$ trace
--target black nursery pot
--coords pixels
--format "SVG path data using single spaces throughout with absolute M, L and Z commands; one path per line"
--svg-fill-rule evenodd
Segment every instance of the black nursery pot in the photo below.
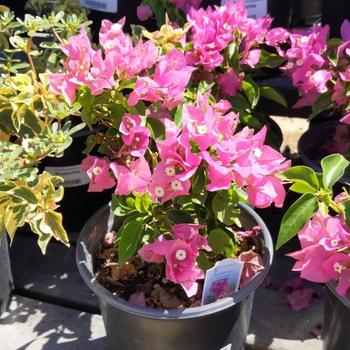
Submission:
M 62 158 L 45 158 L 41 165 L 41 170 L 45 170 L 54 175 L 60 176 L 64 178 L 64 196 L 60 204 L 59 210 L 63 215 L 63 221 L 65 228 L 72 232 L 79 232 L 90 216 L 98 209 L 110 200 L 111 196 L 111 191 L 96 192 L 88 193 L 88 187 L 89 179 L 85 173 L 80 169 L 80 165 L 85 156 L 82 153 L 85 147 L 85 140 L 90 134 L 90 129 L 83 129 L 73 135 L 73 141 L 70 147 L 66 150 Z
M 6 232 L 3 235 L 2 241 L 0 247 L 0 315 L 5 312 L 9 303 L 13 285 L 10 263 Z
M 261 272 L 245 287 L 240 290 L 231 298 L 226 298 L 207 305 L 179 310 L 171 310 L 147 308 L 133 305 L 113 294 L 98 283 L 93 274 L 94 257 L 105 232 L 113 227 L 114 218 L 108 206 L 102 208 L 90 218 L 83 228 L 78 239 L 76 251 L 76 258 L 79 271 L 86 283 L 98 297 L 111 350 L 242 350 L 249 327 L 254 291 L 261 283 L 267 274 L 273 258 L 273 246 L 270 234 L 263 221 L 250 207 L 243 205 L 241 221 L 244 227 L 251 227 L 258 224 L 263 230 L 264 260 L 265 269 Z
M 350 140 L 350 135 L 349 128 L 344 124 L 337 121 L 332 121 L 328 122 L 323 122 L 314 126 L 305 132 L 298 141 L 298 152 L 303 164 L 309 166 L 317 172 L 321 172 L 320 162 L 322 158 L 330 154 L 338 152 L 333 151 L 331 152 L 326 150 L 326 144 L 335 137 L 337 128 L 341 128 L 338 130 L 343 130 L 343 134 L 346 140 Z M 339 181 L 340 186 L 339 190 L 341 189 L 341 185 L 345 185 L 350 182 L 350 168 L 348 167 L 345 172 L 344 176 Z M 344 139 L 337 139 L 340 145 L 344 142 Z
M 349 349 L 350 339 L 349 327 L 350 321 L 350 298 L 339 296 L 336 292 L 334 281 L 326 284 L 326 287 L 324 322 L 324 335 L 323 350 L 345 350 Z

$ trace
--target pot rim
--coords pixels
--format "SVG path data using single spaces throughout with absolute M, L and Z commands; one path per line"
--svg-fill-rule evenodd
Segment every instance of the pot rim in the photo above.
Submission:
M 255 220 L 262 230 L 264 245 L 264 259 L 265 269 L 257 274 L 245 287 L 237 291 L 234 296 L 225 298 L 212 303 L 200 306 L 181 309 L 158 309 L 134 305 L 117 296 L 98 283 L 87 266 L 84 258 L 87 252 L 83 241 L 89 234 L 91 223 L 95 221 L 101 213 L 106 210 L 107 205 L 98 210 L 84 225 L 78 237 L 76 249 L 76 262 L 80 273 L 84 281 L 93 292 L 97 295 L 100 300 L 102 299 L 106 301 L 111 305 L 126 312 L 136 315 L 148 318 L 172 320 L 177 319 L 186 319 L 205 316 L 222 311 L 233 306 L 248 297 L 262 282 L 268 274 L 273 258 L 273 242 L 269 230 L 259 215 L 248 205 L 242 203 L 240 205 L 245 212 Z
M 314 126 L 303 133 L 299 139 L 298 144 L 298 153 L 303 163 L 317 172 L 321 172 L 322 171 L 321 166 L 318 165 L 306 154 L 305 149 L 306 149 L 305 145 L 310 143 L 310 137 L 314 131 L 316 131 L 329 128 L 330 127 L 338 125 L 342 125 L 346 126 L 346 125 L 339 122 L 340 121 L 332 120 L 334 121 L 329 121 L 323 122 L 318 125 Z M 344 177 L 342 177 L 338 182 L 344 185 L 348 184 L 350 182 L 350 178 Z
M 350 308 L 350 297 L 343 296 L 339 295 L 336 291 L 336 282 L 332 280 L 333 281 L 326 282 L 325 284 L 328 289 L 339 301 L 343 303 L 345 307 Z

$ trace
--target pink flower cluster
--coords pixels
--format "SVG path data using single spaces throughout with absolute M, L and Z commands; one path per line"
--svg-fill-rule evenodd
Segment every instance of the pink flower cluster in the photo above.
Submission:
M 133 106 L 137 104 L 139 100 L 149 101 L 150 102 L 161 101 L 164 106 L 170 110 L 174 109 L 184 98 L 184 90 L 189 81 L 194 68 L 187 65 L 184 54 L 179 50 L 174 48 L 174 49 L 159 58 L 153 77 L 148 76 L 142 76 L 137 78 L 136 85 L 128 100 L 129 105 Z
M 104 54 L 99 50 L 92 49 L 90 40 L 85 30 L 82 27 L 80 35 L 70 37 L 67 44 L 60 46 L 67 58 L 64 64 L 65 72 L 53 73 L 49 74 L 50 89 L 57 93 L 61 93 L 71 105 L 75 101 L 76 93 L 80 86 L 87 86 L 93 95 L 100 95 L 105 89 L 109 89 L 118 83 L 115 80 L 115 73 L 118 79 L 129 79 L 143 71 L 144 69 L 152 67 L 158 57 L 158 50 L 152 41 L 143 42 L 141 41 L 134 46 L 130 37 L 123 32 L 124 18 L 117 23 L 113 23 L 107 20 L 103 20 L 100 32 L 100 44 L 103 48 Z
M 264 144 L 266 136 L 266 127 L 255 135 L 253 130 L 246 127 L 242 131 L 236 132 L 236 128 L 239 120 L 238 115 L 232 112 L 226 113 L 230 108 L 230 104 L 223 100 L 213 105 L 208 104 L 210 92 L 204 96 L 198 95 L 196 105 L 189 104 L 183 105 L 183 128 L 181 132 L 170 119 L 165 119 L 164 124 L 168 131 L 165 139 L 156 142 L 160 160 L 151 173 L 149 165 L 144 156 L 149 143 L 150 134 L 147 128 L 142 125 L 142 117 L 126 114 L 123 118 L 120 128 L 123 144 L 118 154 L 119 157 L 130 156 L 137 158 L 126 165 L 116 161 L 109 163 L 117 184 L 115 193 L 119 195 L 127 195 L 134 191 L 142 193 L 148 192 L 153 200 L 163 203 L 175 197 L 189 194 L 192 178 L 201 164 L 205 167 L 209 182 L 206 187 L 207 191 L 229 190 L 234 180 L 239 187 L 245 188 L 250 202 L 255 206 L 261 208 L 268 207 L 274 202 L 277 207 L 282 207 L 285 196 L 285 192 L 282 181 L 274 175 L 289 167 L 290 163 L 278 152 Z M 93 169 L 94 164 L 89 156 L 83 164 L 94 184 L 89 190 L 98 190 L 112 187 L 110 178 L 105 174 L 99 177 L 91 175 L 99 172 Z M 87 168 L 86 164 L 91 164 L 91 168 Z
M 293 85 L 297 87 L 301 98 L 294 107 L 312 106 L 322 94 L 329 92 L 331 96 L 329 104 L 334 103 L 335 107 L 339 108 L 347 106 L 350 100 L 346 93 L 350 80 L 350 72 L 349 68 L 350 58 L 350 40 L 349 36 L 350 28 L 350 21 L 345 21 L 342 26 L 342 36 L 343 42 L 331 46 L 327 46 L 327 42 L 329 29 L 328 26 L 323 27 L 316 25 L 309 31 L 296 31 L 291 33 L 282 28 L 273 28 L 266 36 L 266 43 L 276 48 L 279 54 L 287 59 L 286 64 L 281 68 L 292 80 Z M 350 118 L 350 114 L 345 116 L 345 121 Z
M 204 278 L 204 273 L 198 266 L 196 262 L 200 250 L 212 251 L 208 244 L 206 238 L 197 231 L 205 226 L 190 224 L 180 224 L 172 226 L 172 232 L 168 238 L 166 234 L 161 235 L 152 243 L 144 245 L 138 252 L 141 258 L 147 262 L 152 263 L 161 263 L 165 261 L 166 265 L 166 278 L 172 282 L 180 284 L 184 289 L 188 297 L 195 295 L 198 289 L 198 285 L 196 281 Z
M 345 295 L 350 287 L 350 255 L 348 254 L 350 246 L 350 231 L 340 216 L 333 217 L 329 215 L 325 216 L 320 211 L 313 216 L 299 233 L 299 238 L 302 249 L 288 255 L 297 260 L 293 268 L 294 271 L 300 271 L 302 278 L 315 282 L 323 283 L 332 280 L 338 281 L 337 292 L 341 295 Z
M 271 19 L 267 17 L 259 19 L 248 18 L 247 12 L 245 7 L 244 0 L 240 0 L 233 4 L 230 0 L 225 6 L 196 10 L 192 8 L 188 14 L 188 21 L 192 25 L 191 30 L 193 45 L 193 50 L 187 53 L 188 62 L 192 65 L 202 65 L 206 70 L 211 71 L 222 64 L 223 60 L 223 51 L 228 47 L 229 43 L 236 40 L 240 41 L 240 47 L 242 55 L 241 63 L 254 67 L 259 61 L 261 52 L 260 49 L 255 49 L 255 46 L 264 42 L 265 36 L 271 24 Z

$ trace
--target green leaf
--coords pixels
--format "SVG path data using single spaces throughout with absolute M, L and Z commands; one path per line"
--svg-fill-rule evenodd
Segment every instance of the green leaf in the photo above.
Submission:
M 154 140 L 158 141 L 159 140 L 164 140 L 165 138 L 165 127 L 163 123 L 159 120 L 154 118 L 147 118 L 147 126 L 151 133 Z
M 316 198 L 312 193 L 306 193 L 297 200 L 297 201 L 290 206 L 285 214 L 284 214 L 281 225 L 277 241 L 277 244 L 276 248 L 278 249 L 286 243 L 296 235 L 303 228 L 306 223 L 313 215 L 318 209 L 318 202 Z
M 257 104 L 259 100 L 260 96 L 259 86 L 251 79 L 248 76 L 242 83 L 242 88 L 252 108 L 256 107 Z
M 38 200 L 34 194 L 29 188 L 23 187 L 17 187 L 11 191 L 11 194 L 18 198 L 19 198 L 28 202 L 29 203 L 34 204 L 38 204 Z
M 319 98 L 317 100 L 312 106 L 312 113 L 309 115 L 308 120 L 312 120 L 315 117 L 322 112 L 333 109 L 334 108 L 334 104 L 331 99 L 331 93 L 323 93 L 325 94 L 321 94 Z
M 45 213 L 44 219 L 45 223 L 51 230 L 51 235 L 52 235 L 58 240 L 62 242 L 67 245 L 69 245 L 69 240 L 66 232 L 62 224 L 62 214 L 55 212 L 54 213 L 53 211 Z
M 288 169 L 282 173 L 282 177 L 290 181 L 294 182 L 290 189 L 295 192 L 302 193 L 309 192 L 313 193 L 317 191 L 320 187 L 320 185 L 316 174 L 314 170 L 308 167 L 304 166 L 296 166 Z
M 239 196 L 234 189 L 231 189 L 226 191 L 218 191 L 215 195 L 212 202 L 212 208 L 218 220 L 228 226 L 229 226 L 235 223 L 238 216 L 239 216 L 240 212 L 239 208 L 236 206 L 239 200 Z
M 117 234 L 120 238 L 118 246 L 118 264 L 121 266 L 130 258 L 135 254 L 138 247 L 138 242 L 140 241 L 141 235 L 143 228 L 143 223 L 142 218 L 136 218 L 136 221 L 129 222 L 121 227 Z
M 260 89 L 260 95 L 265 98 L 273 101 L 281 105 L 286 108 L 288 107 L 287 101 L 286 100 L 282 93 L 275 89 L 271 87 L 267 86 L 261 86 Z
M 148 211 L 151 201 L 149 194 L 147 193 L 142 194 L 136 193 L 135 196 L 135 200 L 134 205 L 137 211 L 141 213 L 145 213 Z
M 50 241 L 53 235 L 47 234 L 41 233 L 43 234 L 40 234 L 37 240 L 38 245 L 40 248 L 43 255 L 47 254 L 46 253 L 47 246 Z
M 130 208 L 130 207 L 122 203 L 122 202 L 119 196 L 113 195 L 112 194 L 111 208 L 113 212 L 116 216 L 125 216 L 129 214 L 130 214 L 130 212 L 134 211 L 134 208 Z
M 348 167 L 349 163 L 342 155 L 338 154 L 333 154 L 326 157 L 321 160 L 321 165 L 323 173 L 323 184 L 326 189 L 331 189 L 334 184 L 343 176 L 346 168 Z
M 345 221 L 348 227 L 350 228 L 350 201 L 347 201 L 342 203 L 344 209 L 345 217 Z
M 297 182 L 293 183 L 289 189 L 291 191 L 302 194 L 307 193 L 315 193 L 316 191 L 315 189 L 308 184 L 302 181 L 295 181 Z
M 177 107 L 174 117 L 174 121 L 177 127 L 181 129 L 182 127 L 182 116 L 183 108 L 183 104 L 181 104 Z
M 194 195 L 198 195 L 203 191 L 204 187 L 206 184 L 206 178 L 204 170 L 202 167 L 200 167 L 195 174 L 192 181 L 192 192 Z
M 223 253 L 227 250 L 226 249 L 230 250 L 234 248 L 234 245 L 230 237 L 226 231 L 224 229 L 220 228 L 216 228 L 216 229 L 211 230 L 208 235 L 208 243 L 213 250 L 213 252 L 217 254 Z
M 193 219 L 191 215 L 187 212 L 183 210 L 172 209 L 167 212 L 169 218 L 174 224 L 189 223 L 193 223 Z
M 214 265 L 208 258 L 207 254 L 205 252 L 201 251 L 200 250 L 199 255 L 196 260 L 198 264 L 198 265 L 201 269 L 205 271 L 213 267 Z
M 277 54 L 268 52 L 269 51 L 261 50 L 261 52 L 259 62 L 255 67 L 256 68 L 263 68 L 261 67 L 274 68 L 279 67 L 281 64 L 285 62 L 285 58 L 282 57 Z

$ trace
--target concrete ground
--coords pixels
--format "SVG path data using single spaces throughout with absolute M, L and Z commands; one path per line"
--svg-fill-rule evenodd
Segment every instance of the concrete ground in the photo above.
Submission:
M 92 314 L 15 295 L 12 299 L 9 311 L 0 318 L 0 350 L 106 350 L 110 349 L 106 343 L 104 326 L 101 315 Z M 315 325 L 322 322 L 323 312 L 322 301 L 316 300 L 311 308 L 297 312 L 292 312 L 286 302 L 285 295 L 279 292 L 268 289 L 260 288 L 256 293 L 250 330 L 247 340 L 246 350 L 322 350 L 322 341 L 313 337 L 310 332 Z

